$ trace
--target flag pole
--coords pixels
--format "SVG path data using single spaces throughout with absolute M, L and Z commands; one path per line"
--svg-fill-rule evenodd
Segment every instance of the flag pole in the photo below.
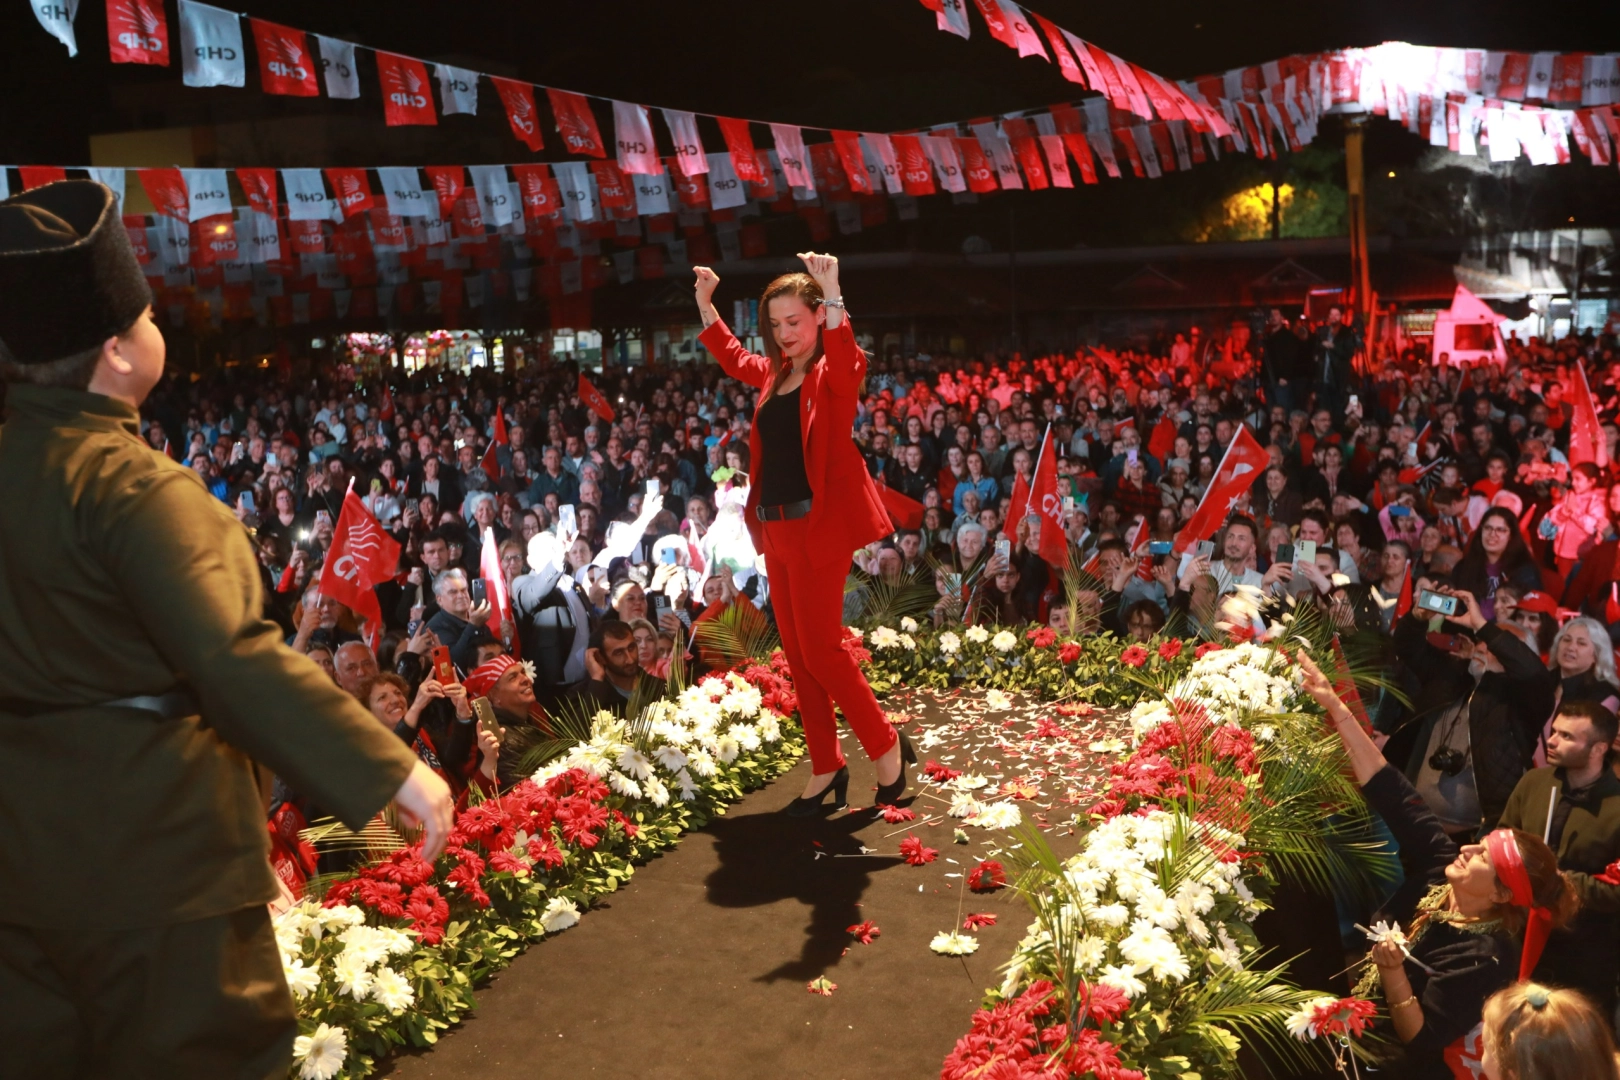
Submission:
M 1238 442 L 1243 432 L 1247 430 L 1246 424 L 1240 422 L 1237 431 L 1229 442 L 1217 467 L 1194 512 L 1193 518 L 1196 519 L 1204 504 L 1213 489 L 1223 470 L 1231 453 Z M 1176 551 L 1176 554 L 1184 554 L 1185 549 Z M 1178 543 L 1180 538 L 1178 533 Z

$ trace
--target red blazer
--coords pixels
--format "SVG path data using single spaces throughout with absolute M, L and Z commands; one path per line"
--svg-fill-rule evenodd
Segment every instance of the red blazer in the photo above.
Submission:
M 848 561 L 853 550 L 892 534 L 893 524 L 852 437 L 860 384 L 866 373 L 866 354 L 856 345 L 847 316 L 836 329 L 823 331 L 824 354 L 807 369 L 800 391 L 800 425 L 807 478 L 813 494 L 813 508 L 807 519 L 813 538 L 807 553 L 813 567 Z M 715 321 L 699 338 L 728 375 L 763 391 L 775 378 L 769 358 L 745 350 L 722 320 Z M 752 476 L 745 517 L 756 550 L 764 551 L 762 524 L 755 516 L 760 484 Z M 761 466 L 761 445 L 757 422 L 749 431 L 750 461 L 756 475 Z

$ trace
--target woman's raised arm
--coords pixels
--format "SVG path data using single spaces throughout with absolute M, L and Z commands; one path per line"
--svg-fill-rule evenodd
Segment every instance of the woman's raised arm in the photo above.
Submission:
M 709 267 L 696 265 L 693 269 L 696 276 L 695 297 L 704 327 L 699 339 L 715 358 L 728 375 L 754 387 L 762 389 L 768 385 L 773 374 L 768 358 L 747 351 L 721 319 L 712 302 L 713 294 L 719 283 L 718 275 Z

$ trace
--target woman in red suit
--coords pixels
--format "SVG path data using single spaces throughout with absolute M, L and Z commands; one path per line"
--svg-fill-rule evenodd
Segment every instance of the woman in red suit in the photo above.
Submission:
M 908 740 L 889 724 L 853 657 L 843 647 L 842 609 L 844 583 L 854 550 L 893 532 L 892 523 L 851 436 L 867 359 L 854 340 L 839 287 L 836 257 L 801 253 L 808 272 L 779 276 L 764 291 L 758 309 L 768 320 L 764 357 L 745 350 L 720 318 L 711 301 L 720 279 L 709 267 L 696 266 L 696 299 L 705 328 L 700 339 L 729 375 L 761 391 L 748 443 L 754 467 L 745 516 L 756 549 L 763 553 L 780 636 L 793 675 L 814 772 L 802 795 L 786 809 L 795 817 L 815 814 L 830 790 L 837 809 L 845 805 L 849 775 L 840 747 L 833 710 L 835 702 L 876 767 L 879 804 L 893 804 L 906 790 L 905 763 L 916 760 Z

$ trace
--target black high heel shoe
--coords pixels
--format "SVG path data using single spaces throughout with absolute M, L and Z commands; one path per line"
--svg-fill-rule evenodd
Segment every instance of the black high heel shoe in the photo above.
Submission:
M 828 792 L 833 792 L 835 796 L 833 811 L 844 809 L 847 805 L 847 791 L 850 777 L 847 765 L 840 768 L 825 788 L 815 796 L 796 798 L 784 808 L 783 812 L 786 816 L 800 818 L 813 816 L 822 809 L 824 800 Z
M 917 760 L 915 750 L 906 734 L 902 731 L 897 731 L 901 752 L 900 771 L 895 781 L 890 784 L 879 786 L 874 797 L 875 805 L 895 805 L 907 788 L 906 764 L 915 764 Z

